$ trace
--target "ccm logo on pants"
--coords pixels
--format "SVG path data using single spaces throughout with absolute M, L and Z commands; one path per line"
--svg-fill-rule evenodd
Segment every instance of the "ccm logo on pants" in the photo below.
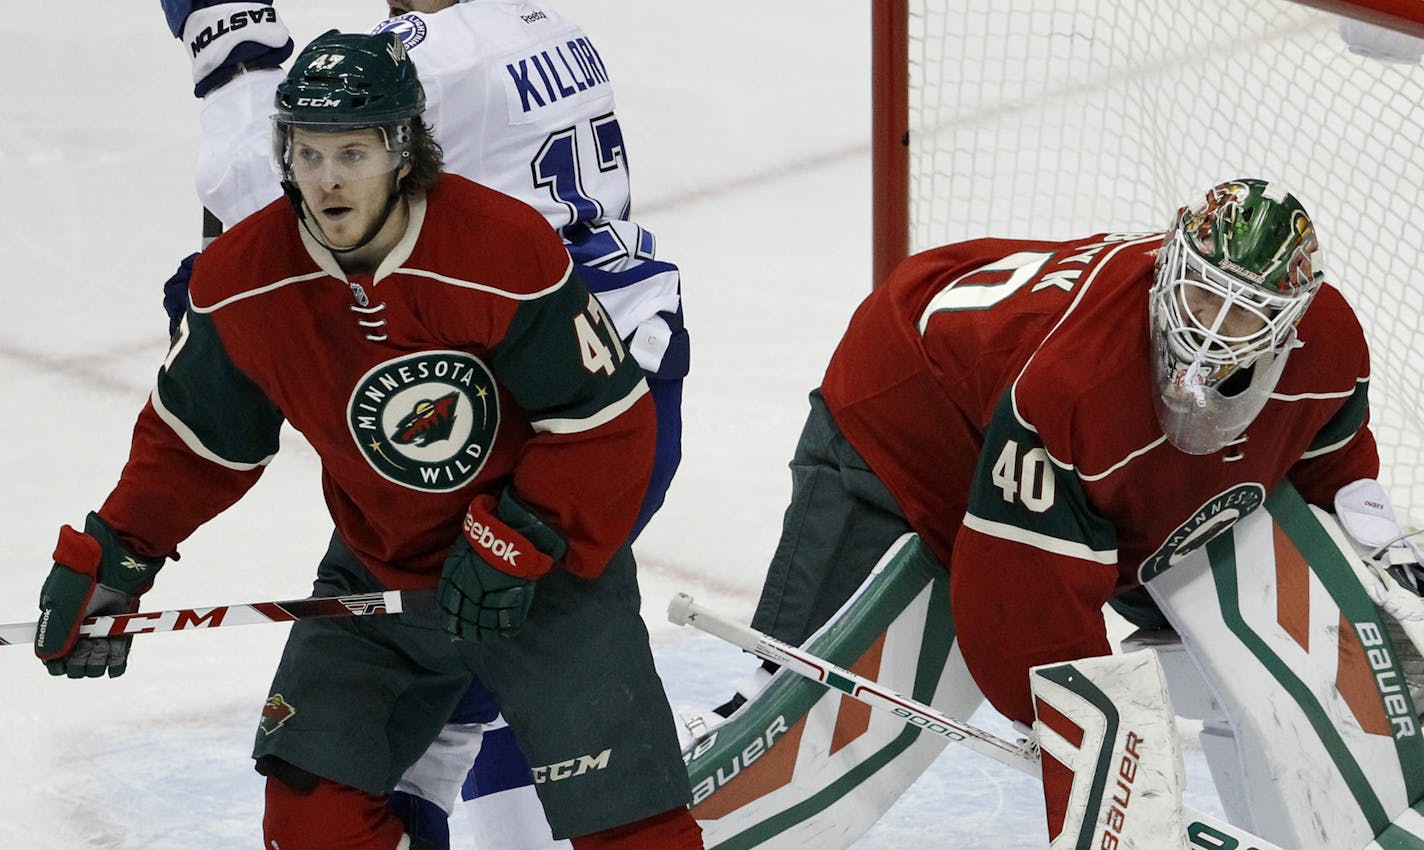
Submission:
M 533 767 L 532 772 L 535 784 L 554 782 L 581 775 L 591 770 L 601 770 L 607 767 L 611 756 L 611 749 L 605 749 L 596 756 L 586 755 L 540 767 Z

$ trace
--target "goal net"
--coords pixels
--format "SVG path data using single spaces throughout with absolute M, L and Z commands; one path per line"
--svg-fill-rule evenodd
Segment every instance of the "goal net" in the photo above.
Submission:
M 1247 176 L 1283 181 L 1317 221 L 1327 279 L 1343 291 L 1358 313 L 1372 348 L 1372 423 L 1381 447 L 1383 481 L 1409 526 L 1424 525 L 1424 253 L 1424 64 L 1385 62 L 1350 53 L 1333 14 L 1282 0 L 1214 0 L 1198 5 L 1159 0 L 909 0 L 905 46 L 876 37 L 877 61 L 886 50 L 907 50 L 909 155 L 907 244 L 877 244 L 877 274 L 899 253 L 981 236 L 1057 239 L 1110 230 L 1162 231 L 1177 208 L 1223 178 Z M 900 186 L 888 199 L 877 172 L 877 235 L 896 211 Z M 877 134 L 898 120 L 877 100 Z

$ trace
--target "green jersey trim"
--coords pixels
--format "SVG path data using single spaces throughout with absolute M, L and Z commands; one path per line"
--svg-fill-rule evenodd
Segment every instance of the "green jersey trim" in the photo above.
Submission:
M 1009 393 L 1002 395 L 987 429 L 971 485 L 964 526 L 988 536 L 1030 546 L 1043 551 L 1103 565 L 1116 565 L 1119 555 L 1115 528 L 1091 507 L 1076 469 L 1051 457 L 1036 429 L 1022 419 Z
M 1314 398 L 1328 398 L 1348 395 L 1348 399 L 1342 407 L 1319 431 L 1301 458 L 1306 459 L 1327 454 L 1350 442 L 1364 426 L 1368 412 L 1368 378 L 1358 381 L 1354 389 L 1349 393 L 1314 396 L 1308 396 Z M 1293 400 L 1300 397 L 1289 397 Z
M 150 398 L 155 412 L 194 454 L 230 470 L 247 471 L 269 464 L 279 449 L 279 432 L 285 417 L 263 391 L 231 361 L 210 316 L 191 309 L 181 324 L 179 335 L 159 372 Z

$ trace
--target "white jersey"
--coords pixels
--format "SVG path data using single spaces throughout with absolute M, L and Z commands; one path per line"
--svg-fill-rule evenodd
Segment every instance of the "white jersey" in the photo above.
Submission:
M 514 197 L 536 208 L 563 237 L 575 262 L 617 274 L 655 257 L 653 236 L 629 220 L 630 198 L 627 161 L 608 71 L 596 47 L 582 29 L 551 8 L 520 0 L 474 0 L 430 14 L 411 13 L 383 22 L 373 30 L 398 33 L 416 66 L 428 100 L 424 117 L 444 151 L 445 169 Z M 241 74 L 204 98 L 197 190 L 204 206 L 228 227 L 280 196 L 279 179 L 271 164 L 271 122 L 273 93 L 284 75 L 280 68 Z M 621 335 L 642 341 L 634 353 L 647 372 L 685 372 L 685 365 L 668 370 L 662 356 L 670 337 L 680 332 L 680 284 L 675 266 L 608 283 L 621 297 L 595 286 Z
M 375 30 L 399 33 L 417 67 L 428 98 L 425 119 L 444 148 L 448 170 L 530 203 L 567 238 L 576 262 L 607 268 L 626 259 L 652 256 L 652 241 L 634 228 L 619 233 L 605 227 L 612 221 L 625 222 L 630 212 L 629 181 L 621 128 L 614 113 L 614 95 L 606 66 L 584 30 L 549 8 L 520 0 L 478 0 L 459 4 L 430 15 L 411 13 L 385 22 Z

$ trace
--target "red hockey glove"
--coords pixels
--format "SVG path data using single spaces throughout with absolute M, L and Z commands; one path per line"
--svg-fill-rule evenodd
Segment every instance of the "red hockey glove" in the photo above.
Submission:
M 123 544 L 103 520 L 92 512 L 87 516 L 84 534 L 67 525 L 62 528 L 54 556 L 54 565 L 42 588 L 39 604 L 41 614 L 36 628 L 35 653 L 45 663 L 51 675 L 67 675 L 71 678 L 119 676 L 125 672 L 131 637 L 107 638 L 78 638 L 78 630 L 84 619 L 94 615 L 130 613 L 137 610 L 138 596 L 148 590 L 164 559 L 143 559 Z
M 551 570 L 555 561 L 562 557 L 567 546 L 561 536 L 504 491 L 496 507 L 494 496 L 477 496 L 464 519 L 462 535 L 456 540 L 445 561 L 437 595 L 442 625 L 454 639 L 488 639 L 496 635 L 510 638 L 520 630 L 532 604 L 536 582 Z

